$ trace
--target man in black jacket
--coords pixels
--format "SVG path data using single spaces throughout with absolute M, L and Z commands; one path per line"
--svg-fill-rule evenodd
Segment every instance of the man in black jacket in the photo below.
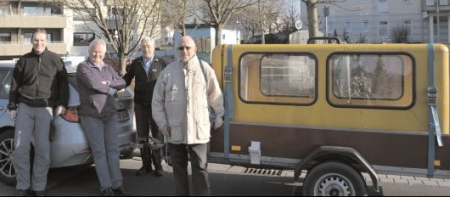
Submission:
M 26 196 L 31 194 L 30 188 L 34 191 L 34 195 L 43 197 L 47 182 L 47 175 L 50 164 L 50 147 L 49 134 L 51 121 L 53 117 L 65 113 L 65 108 L 68 104 L 69 92 L 69 88 L 66 69 L 62 60 L 59 55 L 46 49 L 47 42 L 46 38 L 48 33 L 43 29 L 38 29 L 33 35 L 32 43 L 33 47 L 32 51 L 22 56 L 16 64 L 13 74 L 9 96 L 9 102 L 8 107 L 11 119 L 15 120 L 15 132 L 14 143 L 13 162 L 16 174 L 18 196 Z M 30 146 L 32 139 L 34 142 L 34 162 L 31 177 L 30 174 Z
M 139 143 L 143 146 L 140 150 L 143 165 L 136 173 L 138 176 L 152 172 L 152 161 L 155 168 L 154 174 L 157 176 L 163 176 L 163 170 L 161 164 L 161 158 L 158 150 L 153 150 L 148 146 L 149 142 L 149 128 L 151 131 L 151 136 L 161 141 L 162 141 L 158 128 L 153 119 L 151 112 L 152 112 L 151 107 L 154 87 L 159 74 L 167 65 L 166 61 L 161 58 L 154 55 L 155 47 L 155 40 L 149 37 L 144 37 L 141 43 L 142 56 L 137 58 L 130 64 L 124 77 L 127 87 L 131 84 L 133 77 L 135 80 L 135 87 L 134 89 L 135 95 L 134 99 L 135 103 L 134 107 L 136 118 L 136 124 Z

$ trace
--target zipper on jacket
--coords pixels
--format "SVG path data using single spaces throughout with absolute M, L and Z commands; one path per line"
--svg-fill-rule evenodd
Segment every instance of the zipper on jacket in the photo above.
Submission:
M 35 88 L 35 92 L 34 99 L 36 99 L 36 97 L 38 94 L 38 89 L 40 81 L 40 76 L 39 78 L 40 73 L 41 63 L 41 56 L 39 56 L 39 58 L 38 69 L 36 79 L 37 77 L 37 82 L 36 86 L 34 86 Z

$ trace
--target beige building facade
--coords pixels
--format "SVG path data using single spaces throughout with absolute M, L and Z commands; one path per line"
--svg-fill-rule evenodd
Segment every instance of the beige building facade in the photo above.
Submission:
M 337 4 L 319 4 L 318 8 L 319 24 L 319 30 L 326 33 L 326 35 L 331 36 L 338 35 L 341 39 L 344 33 L 344 29 L 352 42 L 357 42 L 364 38 L 367 42 L 371 43 L 390 42 L 392 39 L 392 32 L 395 27 L 405 27 L 408 31 L 408 41 L 411 43 L 427 43 L 429 42 L 450 43 L 450 22 L 450 4 L 449 0 L 347 0 Z M 305 6 L 302 2 L 302 8 L 301 15 L 302 21 L 306 21 L 307 15 Z

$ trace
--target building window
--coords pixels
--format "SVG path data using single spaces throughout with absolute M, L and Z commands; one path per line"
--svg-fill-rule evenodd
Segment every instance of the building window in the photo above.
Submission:
M 53 41 L 52 37 L 53 39 L 53 34 L 52 33 L 48 33 L 46 37 L 48 43 L 52 42 Z
M 408 34 L 407 34 L 409 38 L 411 35 L 412 30 L 412 26 L 411 22 L 412 24 L 411 20 L 404 20 L 404 25 L 407 30 Z
M 366 33 L 369 32 L 369 21 L 368 20 L 364 20 L 363 23 L 363 29 L 362 27 L 363 31 L 364 32 Z
M 40 15 L 51 16 L 52 14 L 52 9 L 49 7 L 24 7 L 24 15 Z
M 346 31 L 350 33 L 351 31 L 351 21 L 346 21 L 345 23 L 345 27 Z
M 32 43 L 32 39 L 33 33 L 24 33 L 24 42 L 25 44 L 30 43 Z
M 388 11 L 388 5 L 387 0 L 378 0 L 378 7 L 377 5 L 378 9 L 378 12 L 383 13 L 389 12 Z
M 7 43 L 11 42 L 11 33 L 0 33 L 0 42 L 7 42 Z
M 388 22 L 386 21 L 380 21 L 379 24 L 379 35 L 381 38 L 385 38 L 389 37 L 388 24 Z
M 93 33 L 74 33 L 74 46 L 89 46 L 90 42 L 94 40 L 95 38 L 95 34 Z

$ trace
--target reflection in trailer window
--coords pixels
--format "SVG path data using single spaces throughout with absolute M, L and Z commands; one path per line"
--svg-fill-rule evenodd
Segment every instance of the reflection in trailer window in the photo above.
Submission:
M 253 53 L 246 54 L 241 58 L 240 73 L 240 97 L 247 102 L 257 102 L 283 104 L 289 104 L 300 105 L 311 104 L 316 99 L 316 59 L 310 54 L 294 54 Z
M 378 107 L 398 107 L 402 108 L 407 107 L 412 104 L 413 100 L 412 90 L 413 86 L 412 79 L 413 62 L 410 56 L 402 54 L 334 54 L 328 60 L 329 83 L 327 96 L 332 105 L 343 106 L 357 106 L 361 107 L 365 106 Z

